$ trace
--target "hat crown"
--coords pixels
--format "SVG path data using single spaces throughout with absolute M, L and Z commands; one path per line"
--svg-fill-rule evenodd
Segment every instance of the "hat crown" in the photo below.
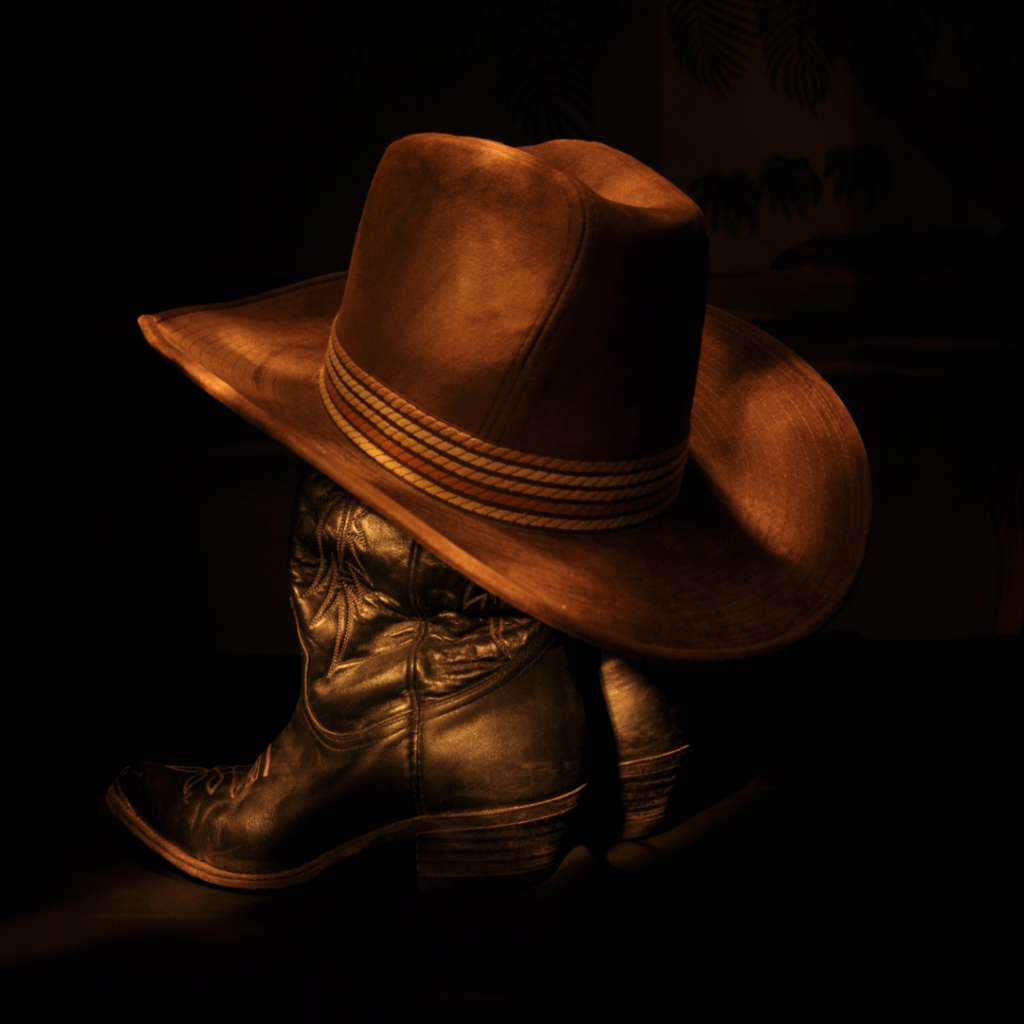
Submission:
M 388 148 L 371 185 L 356 240 L 345 295 L 334 325 L 334 345 L 375 380 L 425 414 L 493 445 L 555 459 L 597 461 L 643 460 L 685 443 L 700 347 L 707 287 L 707 242 L 700 210 L 678 189 L 634 159 L 600 144 L 566 140 L 517 149 L 480 139 L 419 134 L 399 140 Z

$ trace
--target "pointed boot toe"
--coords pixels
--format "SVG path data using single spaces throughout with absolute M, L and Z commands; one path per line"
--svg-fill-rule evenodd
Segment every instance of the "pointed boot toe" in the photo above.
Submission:
M 229 887 L 259 889 L 297 885 L 368 847 L 399 837 L 416 837 L 417 868 L 422 889 L 499 888 L 531 882 L 555 869 L 583 788 L 584 712 L 560 634 L 481 589 L 327 478 L 311 470 L 300 485 L 293 525 L 291 560 L 292 603 L 304 656 L 301 694 L 289 725 L 251 765 L 208 768 L 147 763 L 125 768 L 108 792 L 107 802 L 118 819 L 141 840 L 177 867 L 205 881 Z
M 199 767 L 146 762 L 124 768 L 107 792 L 107 806 L 131 832 L 175 866 L 207 882 L 230 886 L 270 887 L 278 880 L 287 878 L 294 861 L 282 840 L 291 839 L 267 811 L 267 805 L 281 801 L 285 794 L 252 791 L 261 764 L 268 757 L 265 751 L 254 765 Z

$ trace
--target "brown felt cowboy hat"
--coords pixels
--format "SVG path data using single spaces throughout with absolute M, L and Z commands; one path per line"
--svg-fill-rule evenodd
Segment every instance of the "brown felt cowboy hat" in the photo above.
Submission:
M 522 610 L 589 643 L 632 657 L 676 660 L 732 658 L 775 650 L 812 632 L 836 612 L 860 570 L 869 523 L 870 483 L 864 448 L 846 408 L 819 375 L 783 344 L 733 316 L 706 306 L 707 244 L 700 211 L 679 189 L 631 157 L 598 143 L 559 141 L 518 149 L 479 139 L 429 134 L 407 137 L 389 146 L 370 187 L 348 271 L 231 303 L 183 309 L 139 319 L 148 340 L 211 394 L 351 491 L 467 576 Z

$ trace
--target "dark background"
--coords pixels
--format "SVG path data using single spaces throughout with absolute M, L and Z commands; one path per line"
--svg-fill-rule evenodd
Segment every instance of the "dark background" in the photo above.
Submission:
M 1014 791 L 1011 683 L 1019 683 L 1019 649 L 994 640 L 1001 566 L 992 495 L 1000 461 L 1024 428 L 1024 349 L 1020 329 L 1021 76 L 1011 63 L 987 78 L 951 5 L 943 8 L 930 65 L 885 105 L 867 91 L 839 26 L 831 90 L 812 111 L 774 88 L 759 48 L 720 93 L 678 63 L 666 7 L 635 0 L 584 55 L 585 101 L 549 109 L 515 91 L 515 27 L 559 4 L 251 3 L 160 4 L 119 13 L 80 6 L 22 12 L 12 21 L 5 62 L 5 299 L 0 324 L 4 356 L 6 632 L 7 921 L 1 934 L 11 978 L 43 1019 L 61 1014 L 125 1018 L 289 1016 L 326 1007 L 369 1017 L 409 1012 L 460 1019 L 559 1019 L 598 1008 L 785 1007 L 816 1016 L 886 998 L 913 1009 L 956 1003 L 979 1015 L 998 986 L 1005 954 L 991 938 L 1006 898 L 1008 815 Z M 517 145 L 560 134 L 586 134 L 636 155 L 685 189 L 708 172 L 757 174 L 771 155 L 806 156 L 821 175 L 827 152 L 839 145 L 879 144 L 891 160 L 893 188 L 870 209 L 834 201 L 832 181 L 806 213 L 787 217 L 762 203 L 757 230 L 712 231 L 712 301 L 767 328 L 819 368 L 851 409 L 865 439 L 876 485 L 873 535 L 861 583 L 826 635 L 779 667 L 760 663 L 682 678 L 679 686 L 719 700 L 706 737 L 725 767 L 714 796 L 731 799 L 651 856 L 576 848 L 556 883 L 517 901 L 445 903 L 420 898 L 401 851 L 356 866 L 319 890 L 273 898 L 225 893 L 191 883 L 121 839 L 101 810 L 104 788 L 124 762 L 250 759 L 286 720 L 298 680 L 286 578 L 287 527 L 299 460 L 218 406 L 148 350 L 134 322 L 138 314 L 241 296 L 345 267 L 369 181 L 387 142 L 418 130 L 478 135 Z M 849 258 L 771 269 L 779 254 L 818 236 L 862 237 L 911 252 L 895 265 Z

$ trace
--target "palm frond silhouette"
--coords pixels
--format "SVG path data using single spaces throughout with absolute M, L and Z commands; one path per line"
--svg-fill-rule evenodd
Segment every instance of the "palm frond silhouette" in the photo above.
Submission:
M 826 42 L 822 24 L 812 8 L 812 0 L 761 0 L 757 7 L 758 28 L 773 90 L 780 81 L 787 96 L 812 111 L 822 102 L 830 88 L 834 64 L 831 48 Z
M 724 94 L 744 71 L 755 46 L 761 44 L 771 85 L 813 112 L 829 94 L 837 60 L 847 64 L 868 102 L 892 121 L 940 171 L 949 175 L 1005 223 L 1024 226 L 1024 206 L 1019 157 L 1023 144 L 1014 128 L 988 119 L 975 101 L 966 101 L 928 73 L 943 33 L 953 34 L 983 74 L 992 81 L 1014 66 L 1024 40 L 1024 4 L 1018 0 L 429 0 L 437 29 L 467 60 L 483 45 L 491 49 L 497 65 L 497 90 L 504 112 L 535 142 L 557 137 L 591 138 L 595 130 L 593 79 L 625 8 L 641 4 L 663 10 L 678 63 L 699 82 Z M 338 54 L 345 74 L 354 84 L 362 75 L 381 35 L 402 33 L 409 8 L 425 0 L 334 0 Z M 835 170 L 840 200 L 871 205 L 885 192 L 887 181 L 876 168 L 872 185 L 851 184 Z M 722 211 L 718 219 L 735 229 L 751 221 L 745 213 L 729 220 Z M 956 137 L 973 139 L 970 154 L 953 141 Z
M 701 83 L 724 93 L 744 69 L 750 48 L 757 38 L 754 12 L 748 0 L 662 0 L 678 63 Z
M 625 0 L 505 0 L 497 10 L 499 57 L 498 89 L 506 110 L 535 141 L 564 137 L 590 138 L 593 127 L 592 79 L 594 71 L 616 25 Z
M 827 154 L 824 177 L 835 177 L 835 197 L 837 202 L 843 202 L 850 207 L 861 205 L 868 211 L 874 208 L 878 198 L 892 192 L 892 164 L 883 149 L 875 144 L 862 144 L 855 146 L 844 146 L 832 150 Z
M 822 187 L 821 180 L 806 158 L 801 157 L 789 158 L 776 155 L 765 162 L 760 173 L 758 183 L 762 194 L 773 211 L 780 209 L 787 219 L 792 219 L 794 212 L 805 215 L 811 204 L 821 199 Z
M 350 85 L 356 85 L 365 70 L 368 57 L 377 41 L 379 33 L 378 8 L 376 4 L 367 3 L 348 6 L 336 2 L 335 7 L 335 47 L 342 72 Z
M 690 195 L 709 219 L 713 228 L 718 231 L 720 223 L 731 235 L 738 236 L 741 225 L 745 222 L 753 233 L 757 226 L 757 215 L 761 199 L 761 194 L 757 184 L 745 172 L 737 171 L 729 175 L 714 172 L 695 179 L 690 186 Z

